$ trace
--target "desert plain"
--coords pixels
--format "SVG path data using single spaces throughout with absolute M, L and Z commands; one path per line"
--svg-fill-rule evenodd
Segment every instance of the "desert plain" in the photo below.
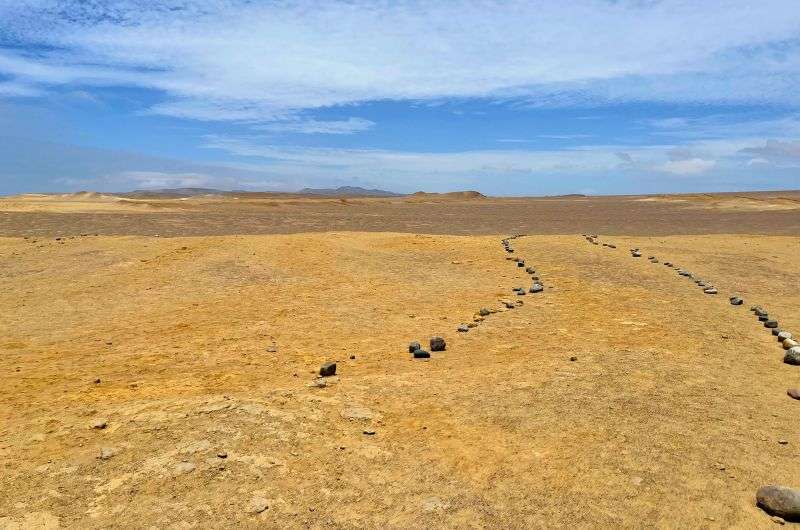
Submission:
M 800 335 L 800 192 L 628 197 L 485 198 L 476 194 L 314 198 L 263 194 L 185 197 L 128 197 L 94 194 L 0 197 L 0 529 L 25 528 L 774 528 L 777 523 L 754 503 L 757 487 L 771 483 L 800 487 L 800 401 L 787 396 L 787 389 L 800 387 L 800 367 L 783 363 L 784 349 L 749 309 L 761 304 L 782 328 Z M 531 274 L 508 259 L 500 240 L 516 234 L 513 254 L 535 269 L 545 291 L 517 296 L 510 289 L 530 286 Z M 443 336 L 448 347 L 426 359 L 412 359 L 407 345 Z M 714 284 L 720 293 L 711 296 L 663 263 L 669 261 Z M 336 376 L 318 378 L 321 363 L 337 362 Z M 617 248 L 590 244 L 581 234 L 592 234 Z M 728 303 L 734 293 L 745 299 L 740 307 Z M 639 247 L 644 256 L 634 259 L 628 249 Z

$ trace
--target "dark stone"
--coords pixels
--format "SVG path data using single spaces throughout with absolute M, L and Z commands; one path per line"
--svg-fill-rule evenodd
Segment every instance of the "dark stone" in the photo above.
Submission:
M 413 352 L 413 358 L 418 359 L 426 358 L 430 358 L 431 354 L 428 352 L 424 350 L 419 349 Z
M 524 267 L 525 265 L 524 261 L 519 261 L 518 263 L 517 261 L 517 266 L 520 267 Z
M 800 521 L 800 490 L 783 486 L 775 485 L 767 485 L 759 488 L 756 495 L 757 501 L 757 505 L 771 515 L 778 516 L 788 521 Z
M 445 340 L 441 337 L 434 337 L 430 339 L 430 347 L 431 351 L 445 351 L 446 347 Z
M 772 335 L 777 337 L 781 332 L 781 331 L 779 328 L 775 327 L 776 328 L 772 328 Z M 784 339 L 778 339 L 781 341 Z
M 617 247 L 613 244 L 609 244 L 608 247 L 612 249 L 616 249 Z
M 758 319 L 760 322 L 767 322 L 769 319 L 768 315 L 766 314 L 762 315 L 760 315 L 759 314 Z
M 800 346 L 795 346 L 786 351 L 784 358 L 784 363 L 792 365 L 796 365 L 800 366 Z
M 415 351 L 420 349 L 422 347 L 421 346 L 418 342 L 414 341 L 409 344 L 409 353 L 413 353 Z
M 531 274 L 535 274 L 536 272 L 534 268 L 532 267 L 527 267 L 525 271 L 526 273 Z
M 484 308 L 481 308 L 479 312 L 479 315 L 484 317 L 489 315 L 491 313 L 488 309 Z
M 337 364 L 334 362 L 327 362 L 322 365 L 320 369 L 319 374 L 321 377 L 325 377 L 334 376 L 336 373 Z
M 743 300 L 741 298 L 737 297 L 731 297 L 730 300 L 731 305 L 738 306 L 742 305 L 743 304 Z
M 766 328 L 775 329 L 779 326 L 777 320 L 768 320 L 763 323 Z
M 574 356 L 572 356 L 571 358 L 570 356 L 570 361 L 574 362 L 578 360 L 578 357 Z
M 638 251 L 634 251 L 631 253 L 632 257 L 641 257 L 642 253 Z
M 761 307 L 757 307 L 754 311 L 755 314 L 760 317 L 761 316 L 767 316 L 768 314 L 768 312 L 762 308 Z
M 794 388 L 787 390 L 787 395 L 788 395 L 794 399 L 799 400 L 800 400 L 800 389 Z

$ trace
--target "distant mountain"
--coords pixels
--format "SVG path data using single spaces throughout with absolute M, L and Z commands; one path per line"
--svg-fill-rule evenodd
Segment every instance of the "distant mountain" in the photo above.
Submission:
M 367 189 L 360 187 L 346 186 L 342 186 L 337 188 L 304 188 L 298 192 L 299 194 L 326 196 L 353 196 L 376 197 L 398 197 L 404 195 L 380 189 Z

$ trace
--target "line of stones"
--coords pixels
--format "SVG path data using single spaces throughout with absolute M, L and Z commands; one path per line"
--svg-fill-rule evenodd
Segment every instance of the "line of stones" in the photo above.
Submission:
M 457 328 L 457 332 L 466 333 L 471 329 L 477 327 L 485 318 L 502 310 L 483 307 L 473 316 L 472 322 L 460 324 Z M 533 283 L 527 292 L 534 293 L 540 293 L 544 291 L 544 285 L 534 267 L 528 266 L 524 271 L 531 276 Z M 408 349 L 414 359 L 425 359 L 431 356 L 429 351 L 423 350 L 419 342 L 414 341 L 409 344 Z M 430 351 L 445 351 L 446 341 L 441 337 L 434 337 L 430 339 Z M 525 235 L 517 234 L 502 239 L 501 243 L 506 253 L 511 254 L 515 252 L 511 245 L 511 241 Z M 501 298 L 500 303 L 508 310 L 523 305 L 522 300 L 513 301 Z M 515 263 L 517 267 L 525 267 L 525 261 L 518 257 L 508 256 L 507 260 Z M 511 290 L 519 296 L 526 295 L 526 290 L 521 287 L 516 287 Z
M 780 523 L 785 520 L 800 521 L 800 489 L 777 485 L 765 485 L 758 489 L 756 495 L 757 504 Z M 769 317 L 768 311 L 757 305 L 750 308 L 761 323 L 776 337 L 786 351 L 784 358 L 784 363 L 792 365 L 800 365 L 800 345 L 793 337 L 792 333 L 779 329 L 778 321 Z M 716 295 L 719 291 L 708 282 L 695 277 L 691 272 L 685 270 L 670 262 L 664 262 L 663 265 L 676 270 L 679 275 L 694 281 L 706 294 Z M 744 301 L 739 295 L 733 295 L 729 297 L 730 305 L 737 306 L 743 305 Z M 800 389 L 791 388 L 786 393 L 791 397 L 800 401 Z M 590 244 L 598 245 L 598 235 L 582 235 Z M 642 254 L 640 248 L 630 248 L 631 257 L 640 258 Z M 654 255 L 647 258 L 651 262 L 658 265 L 659 261 Z M 614 244 L 602 243 L 603 247 L 616 248 Z

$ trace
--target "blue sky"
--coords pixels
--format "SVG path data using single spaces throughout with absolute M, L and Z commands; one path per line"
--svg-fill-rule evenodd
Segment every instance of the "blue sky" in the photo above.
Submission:
M 0 0 L 0 193 L 93 190 L 109 191 L 182 186 L 288 191 L 306 187 L 357 185 L 405 192 L 474 189 L 490 194 L 643 193 L 800 188 L 800 8 L 795 0 L 727 1 L 632 0 L 516 1 L 273 1 L 208 0 L 144 1 Z

